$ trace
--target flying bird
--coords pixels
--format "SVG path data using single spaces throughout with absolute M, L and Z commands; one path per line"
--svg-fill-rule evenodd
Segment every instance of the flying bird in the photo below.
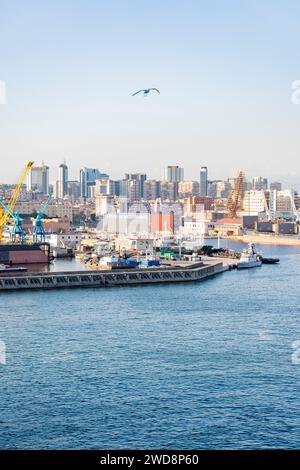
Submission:
M 144 96 L 147 96 L 151 90 L 153 90 L 159 93 L 161 92 L 156 88 L 150 88 L 148 89 L 142 89 L 132 94 L 132 96 L 134 96 L 138 94 L 139 93 L 143 93 Z

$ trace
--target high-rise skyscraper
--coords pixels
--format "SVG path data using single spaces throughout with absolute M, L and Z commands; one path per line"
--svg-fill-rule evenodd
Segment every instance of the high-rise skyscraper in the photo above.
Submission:
M 49 167 L 43 164 L 41 165 L 43 166 L 34 166 L 30 168 L 27 178 L 27 191 L 37 191 L 42 193 L 46 196 L 49 192 Z
M 259 191 L 260 190 L 267 190 L 268 188 L 268 182 L 267 178 L 263 178 L 263 177 L 258 176 L 253 178 L 252 179 L 252 189 L 255 190 Z
M 63 199 L 66 194 L 67 196 L 68 192 L 68 168 L 65 162 L 59 166 L 58 180 L 57 183 L 57 198 L 59 199 Z
M 164 180 L 175 182 L 179 182 L 184 180 L 184 169 L 176 165 L 177 166 L 167 166 L 164 170 Z
M 129 186 L 135 187 L 136 196 L 137 200 L 143 197 L 144 195 L 144 183 L 147 178 L 147 175 L 141 173 L 129 174 L 125 173 L 125 179 L 129 181 L 135 181 L 138 183 L 134 183 L 130 184 L 129 182 Z
M 165 180 L 160 182 L 160 194 L 161 200 L 166 201 L 164 200 L 176 201 L 178 197 L 178 182 L 176 181 L 167 181 Z
M 200 182 L 199 195 L 202 197 L 204 197 L 208 195 L 208 172 L 207 167 L 201 167 L 200 172 Z
M 109 179 L 109 175 L 100 172 L 98 169 L 84 167 L 80 169 L 80 191 L 81 197 L 86 198 L 92 197 L 91 196 L 91 187 L 95 185 L 96 180 L 105 180 Z
M 154 200 L 160 197 L 160 182 L 156 180 L 153 180 L 149 179 L 144 182 L 144 191 L 143 198 L 146 200 Z

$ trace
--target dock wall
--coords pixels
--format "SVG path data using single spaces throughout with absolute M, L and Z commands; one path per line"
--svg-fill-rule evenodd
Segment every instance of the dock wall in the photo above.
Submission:
M 83 271 L 67 272 L 13 274 L 10 275 L 0 276 L 0 292 L 33 289 L 48 289 L 86 287 L 106 287 L 134 285 L 142 284 L 165 283 L 176 282 L 199 281 L 222 272 L 228 269 L 221 261 L 211 265 L 202 265 L 185 267 L 159 268 L 133 269 L 128 270 L 87 272 Z

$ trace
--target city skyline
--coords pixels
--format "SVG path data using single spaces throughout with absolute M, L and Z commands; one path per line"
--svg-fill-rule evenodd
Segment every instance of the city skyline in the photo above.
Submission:
M 175 171 L 178 169 L 181 173 L 181 179 L 177 181 L 188 182 L 199 182 L 201 186 L 201 179 L 202 169 L 206 170 L 207 183 L 221 181 L 225 182 L 238 176 L 235 174 L 227 175 L 222 178 L 215 178 L 213 171 L 206 166 L 200 166 L 198 172 L 191 178 L 185 177 L 186 173 L 185 168 L 174 164 L 161 168 L 160 176 L 155 177 L 153 173 L 146 173 L 142 171 L 135 171 L 131 173 L 127 171 L 120 173 L 115 177 L 110 173 L 103 172 L 101 168 L 82 166 L 70 172 L 70 167 L 65 159 L 55 169 L 43 161 L 39 162 L 34 162 L 33 170 L 39 170 L 43 168 L 47 168 L 47 185 L 53 186 L 53 189 L 59 183 L 61 167 L 66 165 L 67 171 L 67 175 L 66 182 L 77 183 L 82 187 L 82 173 L 84 170 L 90 172 L 95 173 L 93 182 L 96 179 L 108 179 L 114 181 L 119 181 L 129 179 L 131 175 L 145 175 L 146 179 L 152 181 L 172 181 L 173 177 L 166 177 L 168 169 Z M 261 178 L 265 179 L 270 187 L 274 182 L 275 186 L 279 182 L 284 187 L 288 187 L 299 191 L 300 183 L 293 184 L 288 182 L 281 177 L 275 178 L 271 178 L 269 174 L 259 175 L 258 172 L 251 175 L 247 172 L 242 170 L 245 175 L 245 181 L 251 182 Z M 15 185 L 17 182 L 7 181 L 0 181 L 0 185 Z M 27 176 L 27 187 L 31 187 L 29 181 Z M 65 194 L 67 193 L 65 188 Z
M 2 6 L 0 38 L 1 58 L 0 78 L 6 84 L 6 103 L 0 106 L 0 131 L 1 155 L 8 163 L 1 171 L 1 181 L 14 182 L 20 161 L 44 159 L 52 169 L 66 159 L 73 179 L 79 166 L 98 167 L 115 178 L 126 172 L 141 171 L 160 179 L 160 169 L 173 162 L 184 168 L 188 180 L 198 173 L 200 164 L 213 169 L 216 180 L 235 174 L 243 167 L 251 177 L 259 172 L 297 187 L 300 173 L 298 128 L 300 108 L 291 103 L 292 84 L 300 75 L 297 46 L 299 5 L 289 1 L 283 4 L 266 2 L 216 2 L 216 8 L 203 2 L 154 2 L 151 9 L 145 4 L 125 6 L 122 2 L 78 2 L 69 9 L 69 3 L 31 1 L 24 4 L 14 1 Z M 131 97 L 133 90 L 156 85 L 162 93 L 146 97 Z M 284 25 L 285 35 L 277 35 Z M 51 180 L 57 177 L 50 173 Z
M 135 179 L 135 175 L 144 175 L 146 180 L 165 181 L 199 182 L 201 187 L 202 172 L 204 169 L 205 173 L 204 181 L 205 179 L 206 184 L 216 181 L 227 181 L 237 177 L 237 174 L 228 175 L 223 178 L 215 178 L 212 170 L 205 166 L 200 166 L 199 169 L 198 174 L 194 175 L 194 178 L 185 178 L 185 168 L 178 165 L 168 165 L 161 169 L 160 177 L 155 177 L 152 173 L 150 174 L 140 171 L 136 171 L 132 173 L 125 172 L 115 177 L 109 173 L 104 173 L 101 168 L 82 166 L 76 169 L 78 170 L 70 175 L 70 168 L 67 161 L 60 163 L 56 169 L 52 169 L 53 178 L 49 178 L 49 173 L 52 168 L 43 161 L 39 164 L 34 162 L 33 169 L 47 168 L 48 178 L 48 184 L 55 186 L 55 184 L 60 180 L 60 169 L 62 166 L 66 166 L 68 175 L 67 181 L 72 182 L 78 182 L 80 186 L 88 184 L 88 181 L 83 183 L 82 179 L 83 172 L 93 173 L 89 177 L 92 185 L 98 179 L 118 180 Z M 267 174 L 263 175 L 256 173 L 250 176 L 247 172 L 243 171 L 245 177 L 245 181 L 253 182 L 255 189 L 261 189 L 259 185 L 261 178 L 270 186 L 278 184 L 278 182 L 283 186 L 290 186 L 280 177 L 276 179 L 271 177 Z M 255 187 L 255 186 L 256 179 L 259 186 Z M 86 190 L 82 192 L 87 196 Z M 0 181 L 0 185 L 6 183 Z M 204 192 L 207 193 L 207 186 Z M 7 183 L 11 185 L 16 183 Z M 202 196 L 208 195 L 203 193 Z

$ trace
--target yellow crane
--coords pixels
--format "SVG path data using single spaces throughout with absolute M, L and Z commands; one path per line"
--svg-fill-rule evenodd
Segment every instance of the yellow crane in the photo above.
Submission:
M 25 167 L 20 178 L 16 187 L 11 197 L 8 207 L 12 213 L 14 210 L 14 208 L 21 191 L 26 178 L 29 171 L 32 167 L 34 163 L 33 161 L 29 161 L 25 166 Z M 7 222 L 10 216 L 9 212 L 1 210 L 0 213 L 0 243 L 1 243 L 3 235 L 4 230 Z

